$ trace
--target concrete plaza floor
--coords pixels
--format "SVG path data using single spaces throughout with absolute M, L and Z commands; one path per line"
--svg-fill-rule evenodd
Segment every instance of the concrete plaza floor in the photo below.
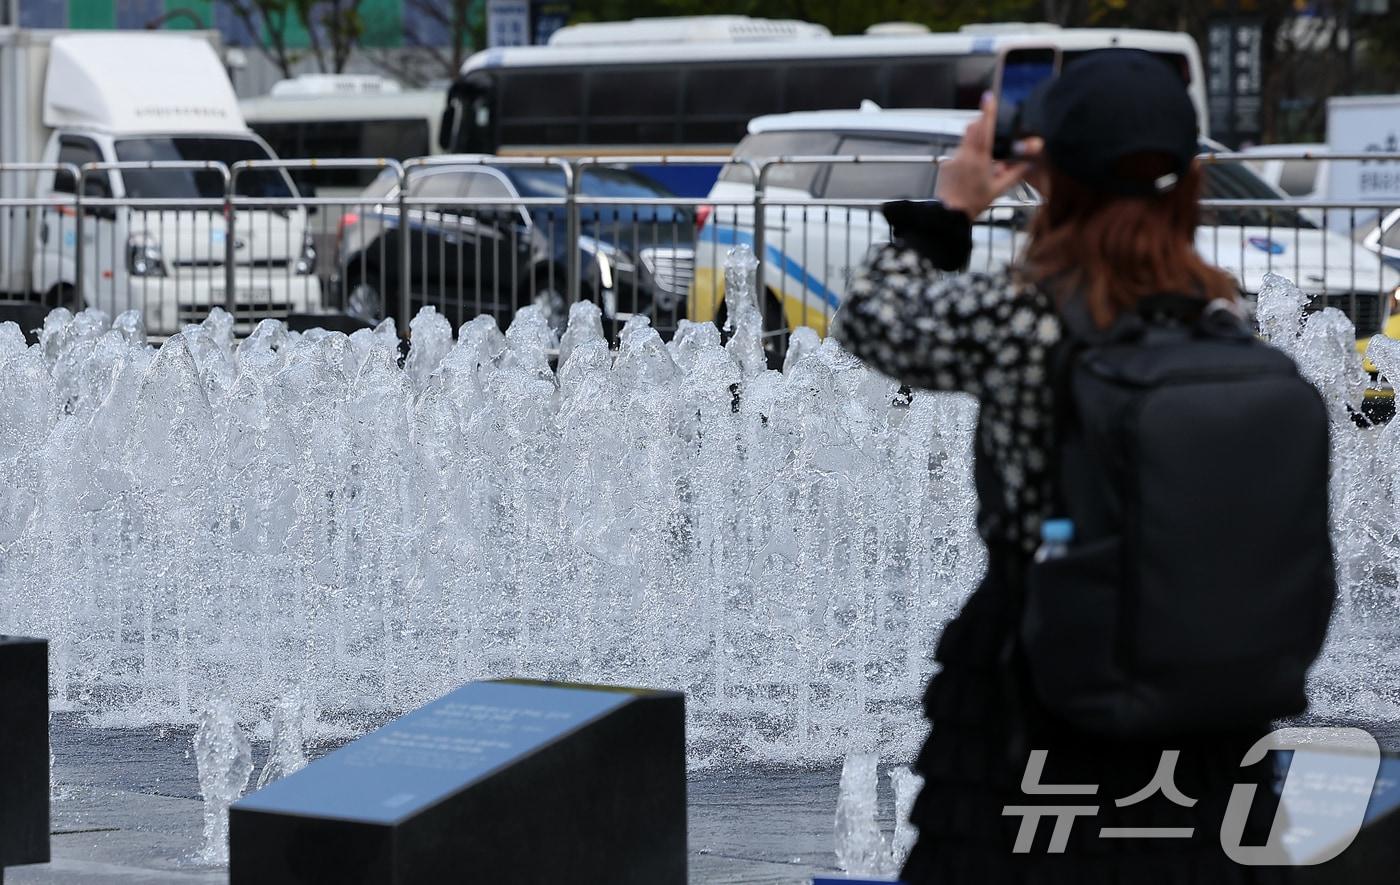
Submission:
M 58 720 L 52 730 L 57 788 L 52 808 L 52 863 L 5 870 L 6 885 L 143 885 L 160 883 L 226 885 L 226 870 L 201 866 L 193 860 L 202 837 L 202 814 L 189 729 L 96 729 Z M 840 768 L 816 770 L 748 768 L 695 772 L 689 778 L 689 881 L 706 884 L 799 885 L 818 875 L 838 875 L 834 853 L 833 824 Z M 1386 750 L 1400 751 L 1400 722 L 1359 724 L 1372 733 Z M 893 827 L 893 808 L 882 769 L 880 821 L 887 832 Z M 255 747 L 256 776 L 265 746 Z
M 159 883 L 227 883 L 226 871 L 198 865 L 193 859 L 201 841 L 202 811 L 188 729 L 99 730 L 56 721 L 53 731 L 56 790 L 52 814 L 51 864 L 6 869 L 6 885 L 155 885 Z M 818 770 L 725 769 L 692 774 L 689 785 L 690 815 L 690 878 L 693 883 L 755 883 L 759 885 L 790 885 L 837 872 L 833 848 L 833 821 L 840 769 Z M 892 827 L 892 809 L 885 808 L 886 827 Z

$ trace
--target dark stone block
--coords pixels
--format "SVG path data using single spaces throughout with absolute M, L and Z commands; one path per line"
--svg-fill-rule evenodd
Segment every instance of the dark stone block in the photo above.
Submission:
M 1400 755 L 1383 752 L 1361 830 L 1342 853 L 1328 862 L 1296 868 L 1294 876 L 1295 885 L 1380 885 L 1394 883 L 1400 866 Z M 1319 798 L 1318 810 L 1325 815 L 1329 802 L 1339 795 L 1346 795 L 1345 784 L 1319 783 L 1313 788 Z M 1316 826 L 1305 819 L 1289 823 L 1306 828 Z M 1325 829 L 1325 821 L 1316 828 Z
M 687 879 L 684 720 L 684 695 L 672 692 L 508 680 L 471 683 L 314 762 L 306 768 L 233 804 L 230 816 L 230 885 L 422 885 L 461 882 L 519 885 L 555 882 L 587 885 L 684 885 Z
M 47 640 L 10 636 L 0 636 L 0 750 L 0 876 L 4 867 L 48 862 L 50 858 L 49 832 L 50 763 L 48 732 L 48 703 Z

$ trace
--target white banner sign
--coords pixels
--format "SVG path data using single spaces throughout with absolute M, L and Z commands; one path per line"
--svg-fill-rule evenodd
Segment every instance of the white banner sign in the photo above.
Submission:
M 1332 99 L 1328 105 L 1327 143 L 1330 152 L 1344 154 L 1372 153 L 1400 154 L 1400 96 L 1367 96 Z M 1372 161 L 1337 161 L 1332 164 L 1329 198 L 1339 201 L 1358 200 L 1400 200 L 1400 160 L 1376 160 Z
M 489 48 L 523 46 L 530 44 L 530 0 L 489 0 L 487 7 L 487 42 Z

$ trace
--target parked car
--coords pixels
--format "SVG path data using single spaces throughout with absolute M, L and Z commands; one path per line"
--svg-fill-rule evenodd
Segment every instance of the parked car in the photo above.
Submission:
M 1400 270 L 1400 209 L 1396 209 L 1380 217 L 1365 228 L 1361 235 L 1361 242 L 1369 250 L 1377 253 L 1390 266 Z
M 936 172 L 933 165 L 818 164 L 771 166 L 767 181 L 763 295 L 768 328 L 779 339 L 782 330 L 808 324 L 822 333 L 844 294 L 853 265 L 866 257 L 871 246 L 888 240 L 890 231 L 877 210 L 880 200 L 932 197 Z M 1195 242 L 1203 257 L 1233 274 L 1246 298 L 1253 298 L 1267 272 L 1291 276 L 1306 291 L 1315 293 L 1313 307 L 1334 306 L 1352 318 L 1361 342 L 1380 331 L 1391 310 L 1400 276 L 1362 244 L 1321 228 L 1290 207 L 1207 208 Z M 759 161 L 778 156 L 842 154 L 912 154 L 932 157 L 953 151 L 972 116 L 966 112 L 873 110 L 825 111 L 758 117 L 750 123 L 749 134 L 735 149 L 735 158 Z M 691 318 L 699 321 L 723 318 L 723 261 L 730 244 L 753 241 L 752 175 L 741 166 L 731 166 L 710 191 L 715 208 L 702 217 L 697 239 L 695 284 L 689 303 Z M 1022 244 L 1029 212 L 1012 206 L 994 207 L 974 225 L 972 270 L 992 269 L 1013 259 Z M 1209 199 L 1282 201 L 1286 196 L 1242 163 L 1206 163 L 1203 196 Z M 1013 203 L 1035 199 L 1024 187 L 1012 195 Z M 1225 151 L 1222 145 L 1203 140 L 1202 152 Z
M 357 210 L 343 215 L 337 242 L 343 310 L 368 321 L 399 315 L 406 294 L 410 316 L 424 305 L 433 305 L 456 325 L 484 312 L 506 324 L 519 306 L 533 303 L 545 307 L 552 323 L 561 329 L 567 317 L 569 265 L 576 252 L 581 270 L 580 297 L 598 302 L 608 320 L 620 323 L 640 312 L 662 321 L 677 314 L 690 285 L 694 259 L 692 213 L 663 203 L 675 197 L 649 178 L 620 168 L 592 167 L 581 173 L 579 197 L 617 202 L 581 204 L 578 235 L 569 243 L 565 175 L 560 167 L 545 165 L 515 165 L 485 157 L 460 155 L 409 168 L 407 201 L 409 278 L 405 286 L 400 272 L 399 183 L 395 173 L 387 170 L 363 192 Z
M 765 230 L 762 284 L 758 287 L 765 321 L 765 344 L 772 362 L 783 352 L 785 331 L 807 325 L 823 335 L 855 271 L 875 245 L 890 241 L 890 229 L 878 207 L 887 199 L 932 199 L 937 173 L 935 158 L 952 153 L 976 112 L 940 110 L 883 110 L 868 104 L 860 110 L 800 112 L 759 117 L 749 123 L 749 133 L 735 148 L 734 158 L 759 162 L 776 157 L 844 155 L 927 158 L 917 162 L 833 163 L 811 162 L 770 166 L 765 183 Z M 735 243 L 754 244 L 754 183 L 749 168 L 731 164 L 722 173 L 708 196 L 713 203 L 701 209 L 696 237 L 695 283 L 687 306 L 692 321 L 725 321 L 724 261 Z M 990 269 L 1010 261 L 1023 238 L 1028 211 L 1015 205 L 1034 199 L 1030 189 L 1022 186 L 1001 206 L 991 208 L 974 227 L 973 269 Z
M 1267 158 L 1250 160 L 1249 165 L 1261 178 L 1290 197 L 1302 199 L 1320 198 L 1328 194 L 1329 163 L 1325 160 L 1328 149 L 1326 143 L 1297 143 L 1253 146 L 1243 149 L 1242 153 Z
M 1400 281 L 1400 273 L 1384 264 L 1377 252 L 1343 234 L 1319 226 L 1304 212 L 1286 206 L 1261 208 L 1205 208 L 1196 237 L 1197 250 L 1211 262 L 1233 274 L 1247 298 L 1253 298 L 1265 274 L 1271 272 L 1291 278 L 1305 291 L 1313 294 L 1312 310 L 1328 306 L 1340 308 L 1355 323 L 1358 340 L 1365 341 L 1381 330 L 1391 312 Z M 1221 200 L 1286 201 L 1288 196 L 1259 177 L 1247 163 L 1205 163 L 1203 198 Z M 1221 152 L 1226 148 L 1206 139 L 1201 146 L 1203 152 Z

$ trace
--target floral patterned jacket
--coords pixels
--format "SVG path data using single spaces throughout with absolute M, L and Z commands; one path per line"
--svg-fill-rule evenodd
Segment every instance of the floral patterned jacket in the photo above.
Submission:
M 903 213 L 887 211 L 895 227 L 896 241 L 882 248 L 855 278 L 832 324 L 832 334 L 845 349 L 874 369 L 916 389 L 965 392 L 980 400 L 979 449 L 991 459 L 1004 499 L 997 508 L 1006 518 L 982 529 L 988 540 L 1010 541 L 1029 553 L 1038 545 L 1040 525 L 1052 505 L 1050 456 L 1053 446 L 1054 399 L 1051 384 L 1051 362 L 1063 328 L 1052 299 L 1035 284 L 1021 280 L 1013 267 L 990 273 L 946 273 L 964 264 L 971 250 L 971 232 L 965 216 L 932 204 L 920 205 L 918 231 L 907 237 L 898 220 Z

